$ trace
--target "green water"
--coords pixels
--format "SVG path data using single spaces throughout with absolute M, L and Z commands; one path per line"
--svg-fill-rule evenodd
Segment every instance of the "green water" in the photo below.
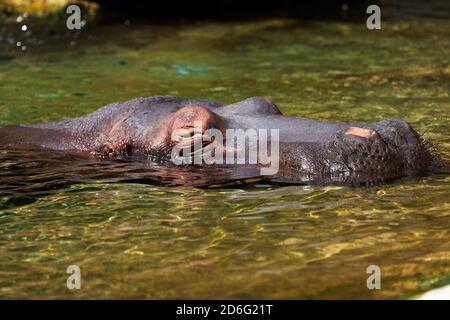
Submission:
M 29 173 L 26 168 L 37 161 L 14 163 L 18 159 L 0 164 L 0 298 L 403 298 L 450 283 L 450 231 L 449 176 L 439 175 L 372 188 L 252 185 L 243 187 L 211 189 L 170 187 L 139 183 L 120 183 L 98 178 L 84 179 L 81 172 L 78 183 L 60 184 L 50 165 L 42 166 L 42 172 Z M 42 45 L 11 53 L 14 59 L 0 59 L 0 124 L 30 123 L 71 118 L 88 113 L 110 102 L 126 100 L 140 96 L 172 95 L 210 99 L 229 104 L 259 94 L 274 100 L 285 114 L 325 120 L 371 122 L 394 117 L 404 118 L 434 143 L 436 149 L 447 159 L 450 149 L 449 129 L 450 87 L 450 22 L 384 23 L 382 31 L 368 31 L 363 24 L 298 22 L 287 19 L 248 22 L 191 24 L 179 27 L 171 26 L 126 25 L 98 26 L 90 36 L 61 43 L 45 39 Z M 367 290 L 366 267 L 378 264 L 382 273 L 382 290 Z M 71 291 L 66 286 L 68 265 L 81 266 L 82 289 Z

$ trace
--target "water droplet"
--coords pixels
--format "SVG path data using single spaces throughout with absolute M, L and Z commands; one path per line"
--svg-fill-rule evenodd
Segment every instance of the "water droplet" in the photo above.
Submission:
M 27 25 L 22 25 L 21 30 L 23 31 L 27 31 Z
M 16 18 L 16 22 L 20 23 L 21 22 L 23 21 L 23 17 L 21 16 L 19 16 Z
M 20 41 L 16 43 L 17 48 L 18 47 L 21 47 L 22 45 L 22 43 Z
M 25 45 L 24 44 L 21 48 L 22 51 L 26 51 L 26 49 L 27 49 Z

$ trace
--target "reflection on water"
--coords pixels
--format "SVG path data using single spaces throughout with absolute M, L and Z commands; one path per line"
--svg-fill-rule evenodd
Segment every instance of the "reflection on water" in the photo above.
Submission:
M 99 157 L 48 150 L 2 150 L 0 154 L 1 182 L 0 189 L 4 195 L 0 208 L 27 204 L 32 202 L 46 192 L 69 187 L 74 184 L 87 183 L 143 183 L 161 186 L 182 187 L 195 187 L 214 188 L 235 185 L 241 185 L 265 181 L 264 177 L 260 177 L 259 169 L 253 166 L 240 166 L 236 168 L 232 166 L 176 166 L 169 163 L 156 162 L 142 158 L 104 159 Z
M 119 160 L 105 161 L 61 153 L 10 151 L 0 151 L 0 297 L 9 298 L 316 298 L 404 298 L 419 292 L 450 283 L 449 177 L 439 175 L 373 188 L 278 186 L 262 181 L 225 187 L 203 188 L 205 180 L 218 182 L 234 172 L 200 170 L 193 173 L 148 162 Z M 69 118 L 88 113 L 107 103 L 142 96 L 168 94 L 217 100 L 226 103 L 257 95 L 267 96 L 275 100 L 284 113 L 326 120 L 353 121 L 376 121 L 390 117 L 404 117 L 434 142 L 438 151 L 447 157 L 450 147 L 448 135 L 450 26 L 447 22 L 433 22 L 386 24 L 381 32 L 368 32 L 363 26 L 348 24 L 301 23 L 289 20 L 272 20 L 258 22 L 188 25 L 179 29 L 169 26 L 102 26 L 89 38 L 77 41 L 70 50 L 58 51 L 50 44 L 0 61 L 0 124 L 27 123 Z M 66 288 L 66 267 L 73 264 L 80 265 L 82 274 L 82 290 L 73 292 Z M 382 290 L 370 291 L 366 288 L 366 267 L 372 264 L 380 265 L 382 272 Z M 191 182 L 189 187 L 180 187 L 184 178 Z

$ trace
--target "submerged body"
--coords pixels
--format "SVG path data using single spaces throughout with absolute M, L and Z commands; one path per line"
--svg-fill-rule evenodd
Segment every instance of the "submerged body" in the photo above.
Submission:
M 113 157 L 127 157 L 133 155 L 141 155 L 164 161 L 170 160 L 173 147 L 180 142 L 192 144 L 200 138 L 194 128 L 200 123 L 200 134 L 205 134 L 210 128 L 224 132 L 229 129 L 279 130 L 278 172 L 270 177 L 277 181 L 301 183 L 369 185 L 400 178 L 420 176 L 431 172 L 436 163 L 429 151 L 427 145 L 407 122 L 397 119 L 385 120 L 371 124 L 328 122 L 284 116 L 273 102 L 263 97 L 253 97 L 231 105 L 226 105 L 204 100 L 193 100 L 174 97 L 151 97 L 135 99 L 127 102 L 110 104 L 87 116 L 66 121 L 24 126 L 10 126 L 0 127 L 0 148 L 38 148 L 69 151 Z M 225 152 L 238 147 L 226 140 L 219 148 L 218 141 L 200 136 L 204 148 L 216 146 L 215 152 Z M 236 170 L 247 170 L 248 166 L 235 164 Z M 177 135 L 178 130 L 184 130 L 191 136 Z M 254 166 L 262 166 L 261 162 Z

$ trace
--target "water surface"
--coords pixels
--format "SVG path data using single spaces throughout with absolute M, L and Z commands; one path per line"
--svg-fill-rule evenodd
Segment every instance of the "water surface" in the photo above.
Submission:
M 406 298 L 423 291 L 450 283 L 450 233 L 449 176 L 438 175 L 371 188 L 283 186 L 260 183 L 219 188 L 182 187 L 154 179 L 138 179 L 162 169 L 154 166 L 136 167 L 125 161 L 96 161 L 58 153 L 27 153 L 1 150 L 0 158 L 0 298 Z M 368 31 L 363 24 L 261 20 L 242 22 L 188 24 L 183 26 L 125 24 L 94 27 L 88 34 L 60 39 L 21 35 L 19 40 L 28 45 L 25 51 L 3 44 L 0 60 L 0 124 L 30 123 L 66 119 L 86 114 L 110 102 L 123 101 L 140 96 L 167 95 L 209 99 L 230 103 L 256 95 L 271 97 L 285 114 L 335 121 L 378 121 L 385 118 L 404 118 L 428 138 L 445 158 L 449 155 L 450 23 L 443 21 L 423 21 L 416 23 L 384 23 L 382 31 Z M 83 289 L 73 292 L 66 288 L 66 267 L 74 264 L 81 267 Z M 383 289 L 371 291 L 366 288 L 366 268 L 373 263 L 381 267 Z M 175 181 L 184 175 L 178 173 L 171 176 Z

